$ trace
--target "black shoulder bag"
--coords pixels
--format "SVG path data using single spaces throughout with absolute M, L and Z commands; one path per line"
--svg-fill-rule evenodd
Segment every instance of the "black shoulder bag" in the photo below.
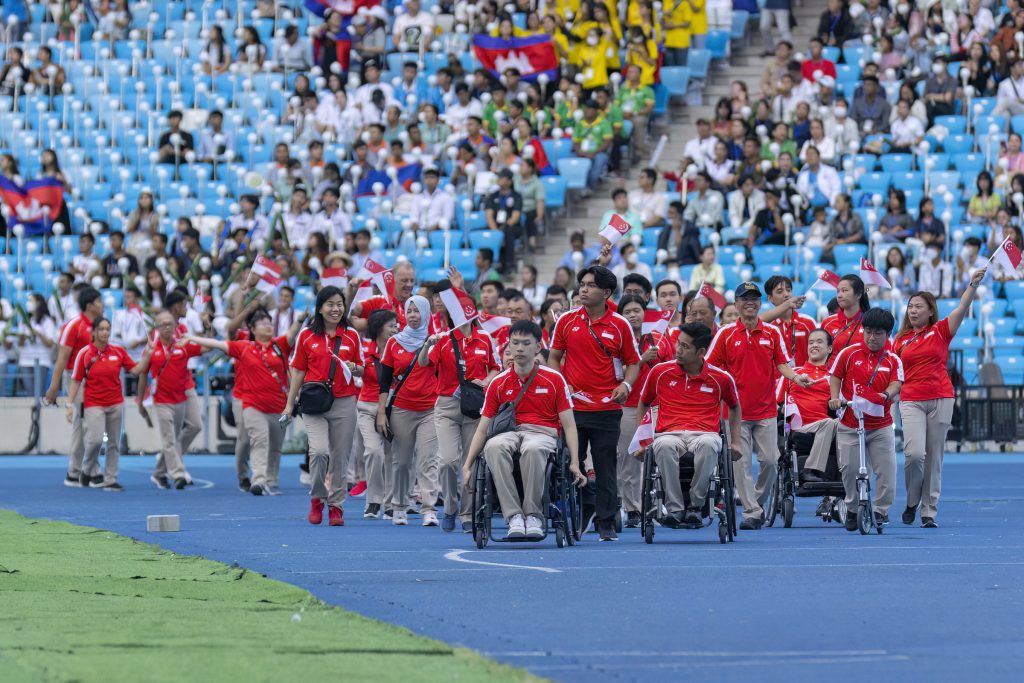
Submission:
M 328 375 L 327 382 L 307 382 L 301 386 L 298 397 L 298 411 L 304 415 L 320 415 L 329 411 L 333 405 L 334 398 L 333 393 L 333 384 L 338 364 L 337 356 L 341 343 L 341 336 L 337 335 L 335 339 Z
M 419 354 L 423 346 L 417 348 L 413 355 L 412 360 L 398 380 L 392 387 L 389 393 L 385 408 L 385 412 L 389 426 L 394 403 L 400 390 L 413 371 L 415 364 L 418 362 Z M 390 428 L 384 436 L 389 442 L 392 442 L 394 435 Z M 378 364 L 378 382 L 380 373 Z
M 489 439 L 503 433 L 514 431 L 516 426 L 515 410 L 521 400 L 524 396 L 531 385 L 538 371 L 538 366 L 535 365 L 533 369 L 516 398 L 512 401 L 507 401 L 501 404 L 498 409 L 496 414 L 488 426 L 487 437 Z
M 450 335 L 456 362 L 460 391 L 460 410 L 464 416 L 475 420 L 480 418 L 484 400 L 484 389 L 465 378 L 466 366 L 459 344 L 452 331 Z

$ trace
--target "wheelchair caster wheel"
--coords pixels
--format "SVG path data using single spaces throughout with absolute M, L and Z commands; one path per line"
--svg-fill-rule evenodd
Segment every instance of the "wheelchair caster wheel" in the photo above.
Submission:
M 794 501 L 790 498 L 787 497 L 782 500 L 782 515 L 784 524 L 784 528 L 791 528 L 793 522 L 794 512 Z
M 720 524 L 718 528 L 718 532 L 719 540 L 721 544 L 726 544 L 728 540 L 728 531 L 726 525 Z
M 653 524 L 651 521 L 647 521 L 644 531 L 644 539 L 646 544 L 653 544 L 654 532 Z
M 566 538 L 563 530 L 560 526 L 555 529 L 556 543 L 557 548 L 563 548 L 566 543 Z

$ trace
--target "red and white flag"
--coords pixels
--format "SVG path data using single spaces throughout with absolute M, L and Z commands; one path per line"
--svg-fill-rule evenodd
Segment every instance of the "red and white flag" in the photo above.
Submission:
M 881 404 L 876 403 L 865 397 L 855 394 L 852 403 L 855 414 L 859 412 L 866 416 L 881 417 L 885 417 L 885 406 Z
M 650 446 L 654 439 L 654 417 L 653 408 L 647 410 L 640 424 L 634 434 L 628 448 L 628 453 L 633 454 Z
M 351 303 L 349 309 L 350 314 L 356 304 L 360 302 L 368 299 L 373 296 L 373 284 L 370 280 L 366 280 L 358 287 L 354 295 Z
M 891 289 L 891 285 L 887 280 L 867 259 L 862 257 L 860 267 L 860 276 L 866 285 L 875 285 L 887 289 Z
M 511 325 L 510 318 L 502 316 L 494 316 L 481 312 L 479 315 L 479 319 L 482 329 L 492 336 L 502 329 Z
M 724 297 L 708 283 L 703 281 L 698 289 L 698 296 L 709 298 L 719 311 L 721 311 L 726 307 L 727 303 Z
M 785 407 L 784 419 L 791 418 L 789 424 L 791 429 L 798 429 L 803 426 L 803 422 L 801 413 L 795 399 L 792 395 L 787 395 Z
M 1016 272 L 1022 263 L 1022 256 L 1021 252 L 1015 243 L 1008 237 L 1002 243 L 995 252 L 990 260 L 994 260 L 1002 266 L 1007 272 Z
M 384 294 L 391 300 L 394 296 L 394 280 L 392 270 L 370 259 L 367 258 L 357 276 L 361 280 L 369 280 Z M 390 280 L 390 292 L 387 281 L 389 273 L 391 275 Z
M 324 268 L 320 275 L 320 282 L 322 286 L 333 286 L 344 290 L 348 284 L 348 271 L 344 268 Z
M 607 225 L 603 227 L 599 234 L 607 240 L 609 244 L 613 245 L 620 241 L 633 227 L 617 214 L 613 213 Z
M 841 279 L 839 275 L 830 270 L 824 269 L 819 275 L 817 280 L 811 285 L 810 289 L 837 289 Z
M 198 289 L 195 294 L 192 301 L 191 306 L 196 312 L 202 313 L 205 309 L 207 304 L 211 299 L 209 295 L 204 295 L 201 289 Z
M 665 334 L 675 311 L 644 310 L 644 320 L 642 324 L 642 334 L 648 334 L 654 332 L 661 334 Z
M 459 327 L 475 319 L 479 314 L 474 302 L 472 298 L 465 292 L 459 289 L 453 287 L 443 291 L 439 295 L 449 314 L 455 327 Z
M 273 292 L 283 281 L 281 275 L 281 268 L 272 260 L 262 255 L 258 255 L 251 268 L 251 272 L 259 278 L 255 285 L 257 289 L 263 292 Z

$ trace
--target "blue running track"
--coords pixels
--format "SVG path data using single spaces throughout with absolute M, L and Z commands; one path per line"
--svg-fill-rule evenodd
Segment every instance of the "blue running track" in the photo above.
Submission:
M 901 481 L 890 525 L 882 536 L 861 536 L 813 519 L 814 499 L 798 499 L 794 528 L 741 532 L 735 544 L 720 546 L 715 531 L 658 531 L 653 546 L 645 546 L 636 530 L 625 530 L 619 543 L 598 543 L 592 534 L 574 548 L 556 550 L 553 538 L 538 546 L 493 544 L 477 552 L 468 535 L 418 527 L 418 516 L 405 529 L 361 518 L 362 499 L 347 502 L 345 528 L 313 527 L 304 520 L 309 503 L 297 480 L 296 458 L 285 458 L 284 496 L 258 499 L 235 489 L 233 462 L 224 456 L 191 456 L 188 464 L 198 486 L 185 491 L 157 491 L 148 481 L 151 459 L 122 458 L 123 494 L 63 488 L 65 459 L 54 457 L 0 457 L 0 505 L 25 514 L 106 528 L 180 552 L 236 563 L 310 590 L 324 600 L 450 643 L 465 645 L 497 659 L 562 681 L 679 681 L 699 675 L 713 681 L 893 680 L 919 681 L 1018 680 L 1024 656 L 1024 533 L 1024 457 L 1011 455 L 947 456 L 939 530 L 903 526 L 898 520 L 905 501 Z M 182 533 L 147 534 L 146 514 L 180 514 Z

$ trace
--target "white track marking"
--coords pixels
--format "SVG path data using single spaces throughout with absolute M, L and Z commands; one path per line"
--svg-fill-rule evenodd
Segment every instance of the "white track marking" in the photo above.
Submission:
M 562 570 L 546 567 L 523 565 L 500 563 L 466 559 L 461 556 L 470 551 L 466 550 L 452 550 L 444 555 L 445 559 L 457 562 L 475 564 L 495 567 L 530 570 L 546 573 L 561 573 Z

